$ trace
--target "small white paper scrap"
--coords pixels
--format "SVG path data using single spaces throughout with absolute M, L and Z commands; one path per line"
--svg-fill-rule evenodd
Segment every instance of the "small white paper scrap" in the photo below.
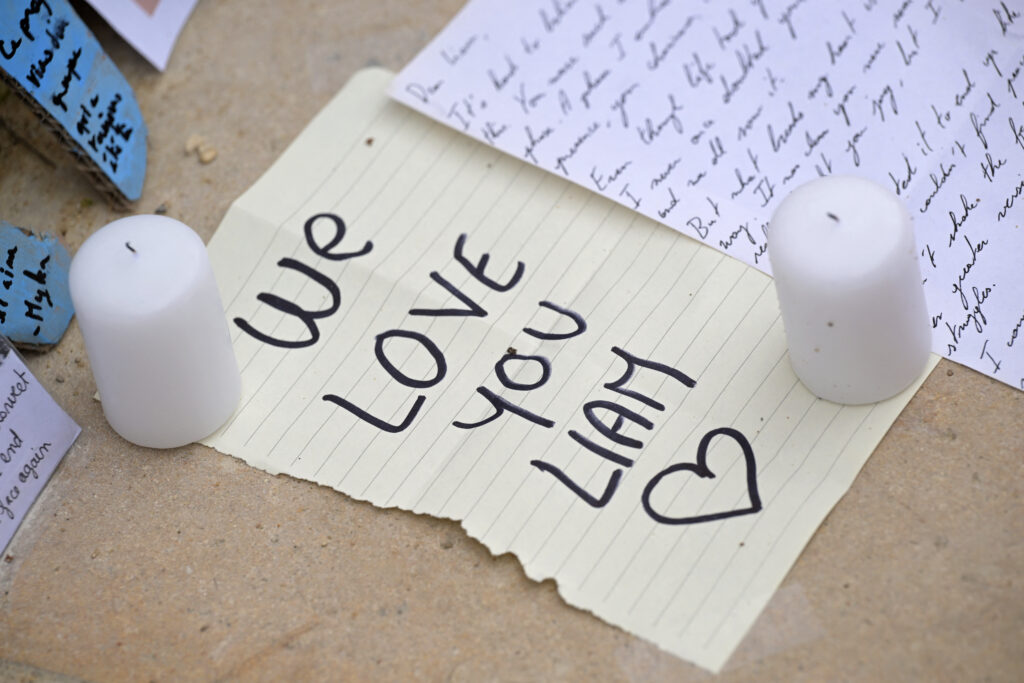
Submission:
M 174 45 L 197 0 L 92 0 L 87 0 L 102 17 L 131 45 L 148 61 L 160 71 L 165 69 Z

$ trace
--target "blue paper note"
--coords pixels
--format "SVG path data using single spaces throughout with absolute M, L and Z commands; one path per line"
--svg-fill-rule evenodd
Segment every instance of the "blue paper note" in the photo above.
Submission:
M 139 199 L 145 175 L 147 129 L 131 88 L 66 0 L 4 0 L 0 5 L 0 75 L 20 94 L 30 100 L 37 112 L 54 128 L 63 142 L 71 147 L 92 178 L 109 194 L 130 200 Z
M 73 307 L 70 297 L 68 279 L 70 256 L 62 244 L 51 234 L 39 236 L 0 220 L 0 331 L 16 344 L 24 346 L 41 347 L 53 345 L 59 341 L 67 327 L 73 314 Z

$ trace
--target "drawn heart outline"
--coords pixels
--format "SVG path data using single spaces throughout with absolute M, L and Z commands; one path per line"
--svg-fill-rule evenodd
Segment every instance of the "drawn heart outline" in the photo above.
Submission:
M 723 427 L 709 431 L 698 444 L 696 462 L 686 462 L 674 464 L 664 469 L 652 478 L 645 487 L 642 496 L 642 505 L 649 516 L 657 522 L 669 525 L 693 524 L 718 520 L 759 512 L 762 508 L 757 486 L 756 462 L 752 446 L 743 434 L 737 430 L 727 427 Z M 676 518 L 665 516 L 655 511 L 651 505 L 650 498 L 661 479 L 671 474 L 681 471 L 690 471 L 702 478 L 712 478 L 716 476 L 707 465 L 707 452 L 713 438 L 720 435 L 727 436 L 733 439 L 741 448 L 745 462 L 746 472 L 747 492 L 750 503 L 749 507 L 702 515 Z

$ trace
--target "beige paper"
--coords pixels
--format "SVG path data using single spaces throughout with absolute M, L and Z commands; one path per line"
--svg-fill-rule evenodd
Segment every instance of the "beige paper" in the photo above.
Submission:
M 916 388 L 877 406 L 843 407 L 814 398 L 797 382 L 786 357 L 783 331 L 770 277 L 592 193 L 460 135 L 386 99 L 387 71 L 363 71 L 330 103 L 268 172 L 232 206 L 209 246 L 230 318 L 244 385 L 242 405 L 233 420 L 207 443 L 262 469 L 318 482 L 373 504 L 457 519 L 495 553 L 513 551 L 533 579 L 554 578 L 564 599 L 708 669 L 719 670 Z

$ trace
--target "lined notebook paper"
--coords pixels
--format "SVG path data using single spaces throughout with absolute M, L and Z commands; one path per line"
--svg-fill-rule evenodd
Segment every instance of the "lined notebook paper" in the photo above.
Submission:
M 885 403 L 844 408 L 809 395 L 791 371 L 770 277 L 609 201 L 386 100 L 389 72 L 363 71 L 325 108 L 267 173 L 231 207 L 209 246 L 230 318 L 244 385 L 241 409 L 207 444 L 267 471 L 312 480 L 374 504 L 455 519 L 494 553 L 514 552 L 532 579 L 554 578 L 564 599 L 707 669 L 720 669 L 808 542 L 917 387 Z

